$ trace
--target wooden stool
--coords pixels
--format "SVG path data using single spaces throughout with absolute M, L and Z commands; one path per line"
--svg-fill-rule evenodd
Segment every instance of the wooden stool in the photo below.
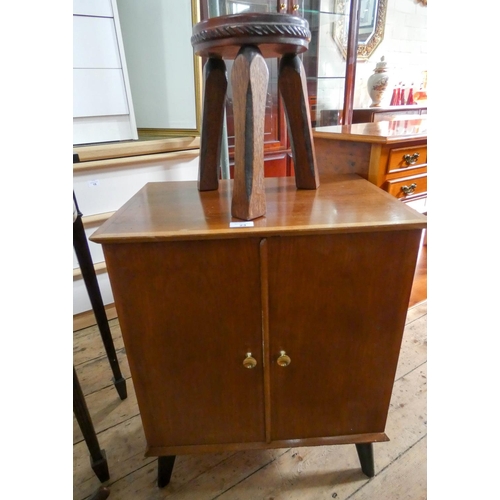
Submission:
M 264 58 L 280 57 L 278 85 L 283 101 L 290 134 L 297 189 L 316 189 L 319 184 L 312 134 L 305 73 L 299 54 L 307 50 L 311 36 L 306 19 L 287 14 L 250 13 L 221 16 L 202 21 L 194 26 L 191 42 L 197 55 L 208 58 L 204 68 L 204 89 L 198 187 L 200 191 L 218 189 L 218 167 L 224 115 L 224 105 L 227 87 L 227 74 L 224 59 L 234 59 L 231 77 L 233 96 L 235 131 L 235 161 L 231 216 L 250 221 L 266 213 L 264 186 L 264 129 L 265 109 L 268 81 L 268 70 Z

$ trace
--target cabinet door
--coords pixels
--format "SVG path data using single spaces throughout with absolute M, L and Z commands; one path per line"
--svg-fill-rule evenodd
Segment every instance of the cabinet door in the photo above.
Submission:
M 198 241 L 116 244 L 104 248 L 114 296 L 147 441 L 150 448 L 172 446 L 264 441 L 264 427 L 261 300 L 258 240 Z M 242 365 L 248 351 L 259 363 L 251 370 Z
M 268 238 L 269 280 L 269 318 L 271 398 L 271 440 L 335 436 L 379 432 L 384 431 L 415 267 L 421 231 L 404 231 L 273 238 Z M 287 367 L 278 366 L 277 360 L 281 351 L 285 351 L 292 361 Z

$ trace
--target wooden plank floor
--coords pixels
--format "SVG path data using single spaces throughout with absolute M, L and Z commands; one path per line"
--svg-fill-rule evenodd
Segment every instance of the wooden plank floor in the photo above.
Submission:
M 97 327 L 93 326 L 74 332 L 74 363 L 101 446 L 106 452 L 111 478 L 104 484 L 110 488 L 110 500 L 182 499 L 197 500 L 219 499 L 228 500 L 319 500 L 331 498 L 357 500 L 399 499 L 418 500 L 426 498 L 426 435 L 427 300 L 409 308 L 403 342 L 386 429 L 391 442 L 374 444 L 376 476 L 369 479 L 361 473 L 354 445 L 290 448 L 274 450 L 260 450 L 177 457 L 171 482 L 164 490 L 156 487 L 156 458 L 144 458 L 145 442 L 133 386 L 117 319 L 111 320 L 110 324 L 122 371 L 127 380 L 128 398 L 121 402 L 111 381 L 112 375 Z M 101 484 L 90 467 L 89 454 L 78 425 L 74 419 L 74 461 L 73 484 L 74 500 L 87 499 Z

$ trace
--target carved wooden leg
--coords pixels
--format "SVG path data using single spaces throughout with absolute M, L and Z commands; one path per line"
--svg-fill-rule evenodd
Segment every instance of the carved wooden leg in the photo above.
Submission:
M 80 384 L 74 366 L 73 369 L 73 411 L 81 430 L 90 453 L 90 461 L 92 469 L 102 483 L 110 478 L 105 451 L 100 449 L 99 443 L 97 437 Z
M 373 443 L 363 443 L 361 444 L 356 444 L 356 447 L 362 470 L 365 475 L 372 478 L 375 474 L 374 462 L 373 447 Z
M 306 75 L 300 58 L 294 54 L 282 56 L 280 63 L 278 83 L 283 102 L 289 128 L 297 188 L 306 189 L 316 189 L 319 185 L 319 177 L 317 167 L 312 133 L 310 113 L 307 91 Z
M 113 382 L 121 400 L 127 399 L 127 391 L 125 378 L 122 376 L 115 349 L 101 293 L 99 287 L 87 239 L 81 217 L 79 214 L 73 222 L 73 243 L 75 254 L 77 258 L 99 330 L 113 375 Z M 76 198 L 74 198 L 76 207 Z
M 170 481 L 173 469 L 176 456 L 174 455 L 172 456 L 162 456 L 158 457 L 158 479 L 157 481 L 158 487 L 162 488 L 167 485 Z
M 244 46 L 240 50 L 234 62 L 231 74 L 231 78 L 233 90 L 233 104 L 235 135 L 235 159 L 233 193 L 231 214 L 235 217 L 245 220 L 250 220 L 264 215 L 266 211 L 266 206 L 264 184 L 264 131 L 265 109 L 269 72 L 265 61 L 257 47 L 251 46 Z
M 201 191 L 218 189 L 219 168 L 221 149 L 221 143 L 223 127 L 224 113 L 224 106 L 228 82 L 227 77 L 226 65 L 222 59 L 211 58 L 205 63 L 204 70 L 204 84 L 203 111 L 200 144 L 199 170 L 198 181 L 198 189 Z

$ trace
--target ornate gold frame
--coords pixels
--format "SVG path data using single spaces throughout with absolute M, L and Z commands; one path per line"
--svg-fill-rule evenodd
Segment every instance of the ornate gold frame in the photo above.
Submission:
M 357 59 L 362 61 L 367 60 L 382 41 L 384 37 L 386 15 L 387 11 L 387 4 L 388 0 L 378 0 L 377 13 L 375 25 L 373 33 L 366 43 L 358 44 L 357 55 Z M 334 13 L 340 14 L 333 24 L 333 31 L 332 36 L 343 57 L 346 58 L 347 50 L 347 42 L 349 18 L 348 5 L 348 0 L 335 0 L 334 9 Z

